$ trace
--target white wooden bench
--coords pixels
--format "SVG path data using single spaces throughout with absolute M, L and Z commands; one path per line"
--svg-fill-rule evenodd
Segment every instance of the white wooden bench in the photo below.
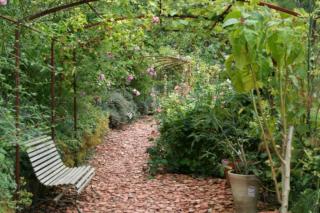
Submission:
M 42 136 L 29 140 L 23 143 L 26 148 L 27 153 L 31 162 L 32 167 L 38 180 L 45 186 L 73 186 L 76 190 L 77 194 L 80 194 L 83 189 L 87 186 L 92 178 L 95 174 L 95 170 L 90 166 L 83 166 L 79 167 L 71 168 L 66 167 L 63 163 L 54 142 L 50 136 Z M 59 200 L 63 194 L 61 194 L 54 200 Z

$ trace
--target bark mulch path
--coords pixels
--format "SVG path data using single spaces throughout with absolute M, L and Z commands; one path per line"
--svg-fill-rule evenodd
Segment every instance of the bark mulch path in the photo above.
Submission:
M 225 180 L 215 179 L 194 178 L 186 175 L 170 174 L 160 174 L 153 178 L 150 178 L 147 171 L 148 155 L 145 150 L 153 144 L 148 139 L 156 136 L 156 125 L 154 121 L 151 117 L 147 117 L 127 126 L 121 130 L 113 130 L 105 137 L 105 143 L 99 145 L 96 149 L 95 157 L 90 161 L 91 165 L 96 168 L 96 174 L 92 181 L 92 185 L 96 193 L 89 186 L 81 195 L 79 202 L 80 209 L 85 213 L 105 213 L 109 212 L 120 213 L 137 213 L 141 212 L 145 213 L 160 212 L 193 212 L 197 213 L 212 212 L 212 213 L 219 212 L 224 213 L 233 212 L 232 197 L 230 189 L 225 186 Z M 62 212 L 76 212 L 74 208 L 70 207 Z

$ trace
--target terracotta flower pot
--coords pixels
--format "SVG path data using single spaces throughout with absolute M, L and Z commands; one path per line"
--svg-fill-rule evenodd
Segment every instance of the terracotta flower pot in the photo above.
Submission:
M 229 170 L 228 174 L 231 186 L 234 201 L 236 213 L 256 213 L 257 211 L 258 193 L 259 187 L 259 183 L 258 178 L 254 175 L 242 175 L 233 173 Z

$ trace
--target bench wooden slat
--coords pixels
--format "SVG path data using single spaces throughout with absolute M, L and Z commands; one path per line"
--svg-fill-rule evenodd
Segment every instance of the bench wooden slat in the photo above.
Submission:
M 62 168 L 66 168 L 64 164 L 62 163 L 57 163 L 57 164 L 47 169 L 46 170 L 46 171 L 42 173 L 43 174 L 37 176 L 39 180 L 42 180 L 47 177 L 51 174 L 62 169 Z
M 50 186 L 57 185 L 56 183 L 62 178 L 66 175 L 72 172 L 73 170 L 73 168 L 68 168 L 68 167 L 60 173 L 59 172 L 59 176 L 53 179 L 50 179 L 52 180 L 46 182 L 46 185 Z
M 57 179 L 48 185 L 57 185 L 64 184 L 64 180 L 68 177 L 76 172 L 77 168 L 69 168 L 68 170 Z
M 34 146 L 34 145 L 42 143 L 47 141 L 52 140 L 51 137 L 48 136 L 48 137 L 41 138 L 37 140 L 32 141 L 31 139 L 29 142 L 26 142 L 22 144 L 28 147 L 33 146 Z
M 74 179 L 71 179 L 80 173 L 80 175 L 83 169 L 84 171 L 85 167 L 86 166 L 84 166 L 80 167 L 75 168 L 75 170 L 71 173 L 63 177 L 57 184 L 70 184 L 70 182 Z
M 94 170 L 92 167 L 89 172 L 86 172 L 88 173 L 84 176 L 82 178 L 76 185 L 77 188 L 80 188 L 85 181 L 91 174 L 92 172 L 93 174 Z
M 36 170 L 36 172 L 55 162 L 56 161 L 60 162 L 61 160 L 59 156 L 55 156 L 57 157 L 52 158 L 49 160 L 37 166 L 33 166 L 35 172 Z
M 80 176 L 83 175 L 84 170 L 85 172 L 86 166 L 82 166 L 75 169 L 77 170 L 72 174 L 65 178 L 64 182 L 62 183 L 67 184 L 69 184 L 76 178 L 80 175 Z
M 51 139 L 50 141 L 43 143 L 37 145 L 32 147 L 29 147 L 27 150 L 28 153 L 32 153 L 32 152 L 44 147 L 48 146 L 52 144 L 54 144 L 54 143 Z
M 85 186 L 86 181 L 87 183 L 89 178 L 90 180 L 91 175 L 94 173 L 94 169 L 92 167 L 89 172 L 76 184 L 76 188 L 79 190 L 81 189 L 84 184 Z
M 80 180 L 81 180 L 81 179 L 91 168 L 90 166 L 86 166 L 81 169 L 79 169 L 79 170 L 76 174 L 69 178 L 68 183 L 70 184 L 74 184 Z
M 94 176 L 95 174 L 95 172 L 93 172 L 89 177 L 82 185 L 79 189 L 78 187 L 77 193 L 78 192 L 79 195 L 82 191 L 88 184 Z
M 50 153 L 54 153 L 58 154 L 58 152 L 54 149 L 49 149 L 49 150 L 44 152 L 41 154 L 35 156 L 31 158 L 30 157 L 31 162 L 34 162 L 46 156 L 52 154 Z
M 32 163 L 34 167 L 39 165 L 56 156 L 58 156 L 60 159 L 60 157 L 57 152 L 54 152 L 50 154 L 40 159 L 41 160 L 33 161 Z
M 62 167 L 62 168 L 56 171 L 55 174 L 53 174 L 44 178 L 42 181 L 43 181 L 43 184 L 48 185 L 52 183 L 54 181 L 61 177 L 64 173 L 68 171 L 69 168 L 65 167 Z
M 44 168 L 37 171 L 35 171 L 35 172 L 37 176 L 37 177 L 44 174 L 49 170 L 58 165 L 63 165 L 62 161 L 57 161 L 53 163 Z
M 50 138 L 48 135 L 44 135 L 30 139 L 27 140 L 21 143 L 24 145 L 29 144 L 29 143 L 37 141 L 42 139 L 47 138 L 49 137 Z
M 42 153 L 51 149 L 57 150 L 56 149 L 54 144 L 52 144 L 48 146 L 37 150 L 32 152 L 28 152 L 27 150 L 29 157 L 33 158 L 32 157 Z

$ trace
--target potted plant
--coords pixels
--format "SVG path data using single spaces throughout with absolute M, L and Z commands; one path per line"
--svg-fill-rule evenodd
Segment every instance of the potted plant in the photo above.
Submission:
M 234 200 L 235 210 L 238 213 L 253 213 L 257 212 L 257 207 L 259 187 L 259 181 L 257 177 L 254 173 L 255 169 L 255 164 L 254 160 L 248 160 L 248 156 L 246 154 L 244 150 L 243 145 L 238 142 L 235 145 L 228 141 L 228 144 L 231 149 L 231 155 L 234 159 L 233 164 L 233 168 L 228 171 L 228 179 L 230 183 Z

